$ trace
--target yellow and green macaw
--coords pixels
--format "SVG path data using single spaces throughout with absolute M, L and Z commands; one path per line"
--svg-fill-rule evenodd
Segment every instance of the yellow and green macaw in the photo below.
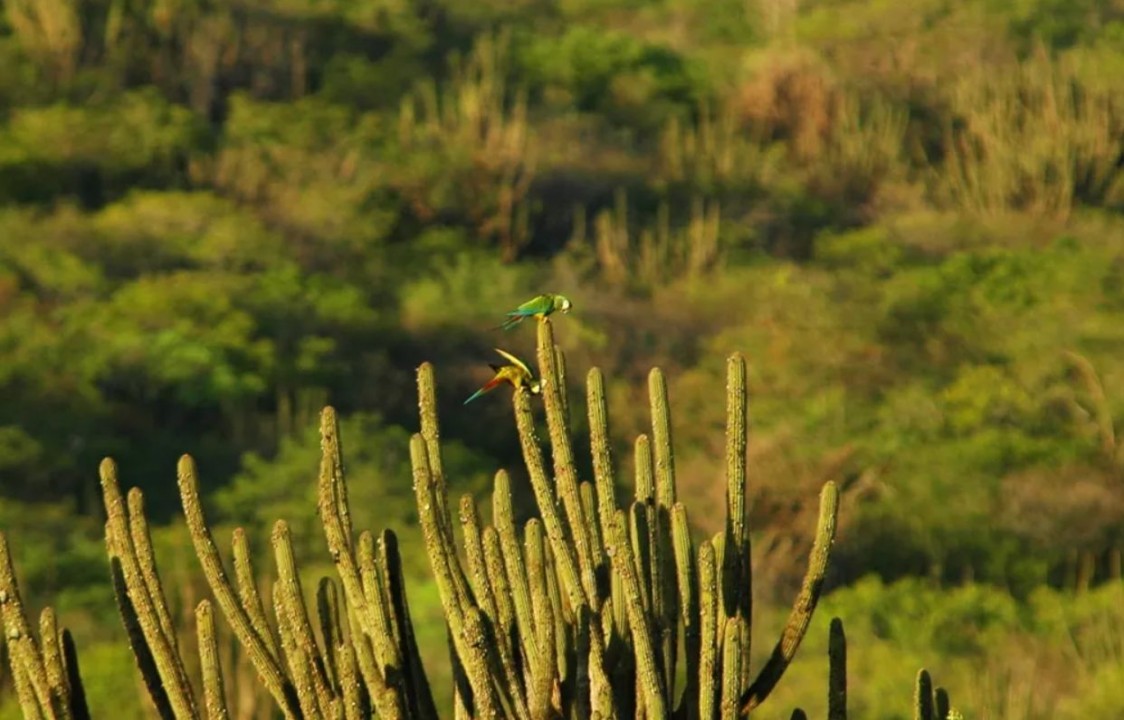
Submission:
M 507 313 L 507 319 L 499 328 L 506 330 L 512 328 L 528 317 L 532 316 L 540 320 L 556 311 L 567 313 L 571 310 L 573 306 L 571 301 L 563 295 L 547 293 L 539 295 L 523 303 L 513 310 Z
M 502 366 L 489 363 L 495 374 L 491 380 L 479 389 L 464 402 L 465 405 L 480 396 L 490 391 L 506 381 L 516 389 L 525 388 L 532 394 L 537 395 L 541 393 L 541 383 L 535 379 L 527 366 L 517 358 L 504 350 L 496 348 L 496 352 L 505 358 L 510 364 Z

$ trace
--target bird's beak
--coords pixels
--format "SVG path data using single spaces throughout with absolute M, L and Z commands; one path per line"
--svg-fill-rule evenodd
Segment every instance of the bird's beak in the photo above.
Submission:
M 532 395 L 537 395 L 541 394 L 541 385 L 539 381 L 535 381 L 530 384 L 529 389 Z

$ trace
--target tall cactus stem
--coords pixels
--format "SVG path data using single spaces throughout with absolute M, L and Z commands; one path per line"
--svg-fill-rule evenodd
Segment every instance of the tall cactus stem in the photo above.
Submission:
M 592 368 L 587 375 L 587 406 L 590 434 L 592 460 L 596 490 L 597 504 L 597 511 L 603 544 L 608 545 L 614 522 L 614 514 L 617 509 L 615 486 L 615 472 L 611 449 L 609 424 L 603 376 L 599 368 Z
M 70 690 L 68 684 L 68 679 L 64 665 L 56 614 L 52 607 L 44 607 L 40 614 L 40 637 L 44 667 L 52 700 L 69 710 Z
M 246 534 L 243 528 L 237 527 L 231 532 L 232 556 L 239 598 L 250 620 L 252 626 L 258 634 L 268 652 L 275 662 L 280 662 L 280 652 L 278 642 L 268 621 L 258 587 Z
M 322 577 L 318 583 L 316 595 L 317 618 L 324 647 L 325 669 L 328 681 L 335 695 L 339 695 L 341 691 L 340 683 L 338 649 L 344 640 L 338 589 L 330 577 Z
M 228 579 L 215 543 L 205 520 L 198 491 L 194 461 L 189 455 L 180 457 L 177 472 L 181 501 L 190 535 L 205 576 L 219 606 L 239 641 L 246 650 L 252 663 L 266 687 L 287 718 L 300 718 L 300 708 L 295 689 L 286 677 L 277 661 L 270 655 L 268 647 L 255 628 L 245 608 L 240 604 Z
M 592 546 L 581 500 L 575 462 L 568 427 L 564 380 L 559 371 L 558 357 L 560 353 L 554 345 L 552 325 L 549 319 L 543 319 L 538 326 L 538 357 L 547 422 L 554 462 L 555 475 L 559 494 L 569 522 L 569 529 L 576 553 L 582 588 L 585 594 L 585 600 L 595 611 L 600 605 Z M 552 550 L 557 557 L 559 549 L 552 540 Z M 571 607 L 576 611 L 579 603 L 572 603 Z
M 534 617 L 528 575 L 523 558 L 523 554 L 514 525 L 510 479 L 505 471 L 499 470 L 495 477 L 493 495 L 493 519 L 500 544 L 508 582 L 512 591 L 511 595 L 524 661 L 528 668 L 536 667 L 538 651 L 535 641 Z
M 174 720 L 176 716 L 172 708 L 155 663 L 155 658 L 142 630 L 136 609 L 130 598 L 120 557 L 111 556 L 109 561 L 111 581 L 114 589 L 115 599 L 137 667 L 158 716 L 163 720 Z M 109 533 L 107 522 L 107 538 Z
M 22 707 L 26 713 L 33 713 L 52 720 L 56 718 L 69 718 L 69 710 L 58 693 L 53 691 L 43 653 L 32 632 L 24 607 L 6 537 L 0 532 L 0 618 L 3 622 L 4 635 L 8 646 L 13 672 L 17 679 L 17 689 Z
M 73 720 L 90 720 L 90 716 L 83 682 L 81 678 L 81 674 L 76 646 L 73 637 L 68 629 L 63 628 L 61 635 L 61 643 L 65 667 L 68 678 L 68 687 L 70 691 L 70 704 Z
M 107 458 L 101 465 L 103 498 L 107 515 L 107 544 L 111 554 L 119 558 L 130 598 L 136 611 L 137 620 L 144 635 L 172 709 L 178 717 L 193 717 L 196 712 L 193 694 L 175 644 L 166 633 L 157 606 L 163 602 L 163 594 L 157 583 L 155 596 L 150 592 L 140 558 L 152 553 L 147 534 L 131 530 L 133 510 L 140 511 L 139 491 L 135 490 L 129 494 L 136 498 L 127 509 L 119 488 L 115 464 Z M 138 551 L 137 543 L 145 546 Z
M 465 626 L 469 611 L 477 608 L 469 596 L 462 602 L 455 577 L 463 578 L 455 548 L 441 527 L 441 517 L 445 511 L 445 497 L 436 495 L 438 487 L 429 465 L 430 454 L 426 447 L 426 441 L 419 433 L 411 437 L 410 452 L 414 478 L 414 485 L 425 544 L 445 611 L 455 652 L 463 664 L 465 674 L 471 687 L 474 717 L 498 717 L 499 701 L 487 670 L 491 663 L 488 646 L 480 641 L 481 631 L 475 624 L 471 627 Z
M 739 714 L 738 703 L 742 673 L 741 665 L 745 660 L 741 651 L 741 640 L 738 636 L 743 628 L 737 616 L 725 619 L 724 632 L 721 686 L 720 717 L 724 720 L 735 720 Z
M 128 523 L 139 566 L 148 594 L 151 598 L 160 626 L 172 649 L 178 655 L 178 644 L 171 616 L 156 565 L 150 534 L 144 512 L 143 494 L 139 489 L 134 487 L 127 494 Z
M 934 720 L 933 688 L 930 674 L 925 669 L 921 669 L 917 674 L 914 697 L 914 714 L 915 720 Z
M 436 508 L 440 530 L 446 546 L 453 546 L 453 530 L 451 512 L 445 500 L 448 492 L 441 453 L 440 432 L 437 411 L 436 383 L 432 364 L 424 362 L 417 369 L 417 386 L 418 390 L 420 433 L 426 442 L 426 450 L 429 456 L 429 466 L 433 479 L 435 497 L 441 499 L 440 507 Z M 454 588 L 461 605 L 466 607 L 471 603 L 467 580 L 457 563 L 453 577 Z
M 934 691 L 935 707 L 935 720 L 948 720 L 951 708 L 949 695 L 944 688 L 939 687 Z
M 587 602 L 579 575 L 577 562 L 571 549 L 558 510 L 556 498 L 546 474 L 542 454 L 535 431 L 531 411 L 529 393 L 519 389 L 513 396 L 514 411 L 524 459 L 547 539 L 552 549 L 571 608 L 575 608 Z
M 474 499 L 470 494 L 463 494 L 460 503 L 460 519 L 463 530 L 466 555 L 470 571 L 475 583 L 475 595 L 479 600 L 484 619 L 494 637 L 493 645 L 495 654 L 498 658 L 500 669 L 496 680 L 503 683 L 504 692 L 498 693 L 501 699 L 509 695 L 514 715 L 521 720 L 530 720 L 521 677 L 518 672 L 508 644 L 504 641 L 496 598 L 485 559 L 481 526 Z
M 715 717 L 717 691 L 719 639 L 717 634 L 720 620 L 719 595 L 720 589 L 718 585 L 715 551 L 710 541 L 702 541 L 698 549 L 699 598 L 699 662 L 697 667 L 698 689 L 698 718 L 708 720 Z
M 693 707 L 697 704 L 698 675 L 690 670 L 697 667 L 699 660 L 700 628 L 699 624 L 700 612 L 695 557 L 686 508 L 681 502 L 676 502 L 672 508 L 672 540 L 678 598 L 679 622 L 683 628 L 685 676 L 686 685 L 680 704 L 676 710 L 676 715 L 682 717 L 686 715 L 686 708 Z M 671 663 L 671 677 L 675 679 L 675 656 Z
M 828 720 L 846 720 L 847 714 L 847 656 L 846 639 L 842 621 L 836 617 L 831 620 L 829 631 L 829 644 L 828 648 L 829 666 Z
M 204 703 L 209 720 L 226 720 L 229 716 L 225 698 L 225 688 L 221 669 L 212 608 L 209 600 L 202 600 L 195 609 L 196 626 L 204 693 Z
M 271 537 L 279 579 L 274 587 L 274 595 L 281 598 L 281 607 L 287 614 L 287 619 L 294 641 L 309 665 L 309 675 L 321 712 L 326 713 L 334 696 L 321 652 L 314 635 L 292 546 L 288 523 L 282 519 L 275 522 Z
M 644 606 L 640 580 L 635 570 L 637 566 L 624 523 L 619 520 L 615 523 L 612 558 L 613 571 L 621 576 L 624 600 L 627 605 L 628 618 L 636 659 L 636 668 L 645 710 L 649 718 L 663 718 L 668 715 L 661 673 L 657 665 L 656 652 L 652 642 L 653 632 Z
M 838 508 L 838 492 L 834 483 L 830 481 L 824 485 L 820 498 L 819 518 L 807 569 L 800 592 L 794 604 L 781 637 L 768 660 L 742 698 L 742 713 L 747 714 L 767 697 L 781 677 L 794 655 L 808 627 L 820 594 L 835 534 Z
M 387 597 L 387 608 L 392 614 L 393 626 L 397 628 L 395 635 L 400 645 L 400 656 L 404 658 L 406 677 L 406 694 L 412 717 L 421 720 L 437 720 L 437 712 L 429 682 L 421 660 L 421 655 L 413 629 L 405 588 L 401 559 L 396 533 L 385 529 L 380 536 L 378 544 L 378 560 Z
M 537 519 L 531 519 L 524 525 L 524 537 L 526 570 L 529 581 L 534 630 L 531 636 L 536 644 L 535 660 L 532 666 L 533 679 L 529 689 L 530 711 L 534 718 L 546 717 L 550 711 L 554 679 L 556 675 L 556 646 L 555 627 L 547 583 L 546 555 L 541 524 Z
M 642 503 L 655 502 L 655 481 L 650 440 L 646 434 L 639 434 L 634 441 L 634 467 L 635 501 Z

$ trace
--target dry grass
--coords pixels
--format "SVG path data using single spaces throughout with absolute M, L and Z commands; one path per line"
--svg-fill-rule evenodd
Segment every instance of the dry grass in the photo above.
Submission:
M 1124 155 L 1124 105 L 1120 98 L 1124 83 L 1107 84 L 1086 77 L 1064 58 L 1055 58 L 1040 50 L 1028 59 L 998 72 L 981 70 L 964 76 L 949 92 L 953 122 L 947 137 L 949 153 L 932 180 L 937 197 L 959 209 L 991 215 L 1012 210 L 1040 217 L 1065 219 L 1080 201 L 1095 203 L 1105 200 L 1114 185 L 1120 160 Z

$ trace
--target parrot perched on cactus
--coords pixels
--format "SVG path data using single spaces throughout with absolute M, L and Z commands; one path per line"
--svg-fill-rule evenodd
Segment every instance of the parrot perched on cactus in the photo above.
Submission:
M 505 358 L 510 364 L 502 366 L 488 363 L 495 373 L 493 378 L 464 401 L 465 405 L 480 396 L 492 390 L 505 382 L 510 383 L 515 389 L 526 388 L 532 394 L 537 395 L 541 393 L 541 385 L 539 381 L 533 378 L 531 371 L 521 360 L 497 347 L 495 351 Z
M 540 320 L 556 311 L 567 313 L 571 310 L 573 306 L 571 301 L 563 295 L 546 293 L 539 295 L 523 303 L 513 310 L 507 313 L 507 319 L 498 329 L 507 330 L 517 325 L 528 317 L 534 316 Z

